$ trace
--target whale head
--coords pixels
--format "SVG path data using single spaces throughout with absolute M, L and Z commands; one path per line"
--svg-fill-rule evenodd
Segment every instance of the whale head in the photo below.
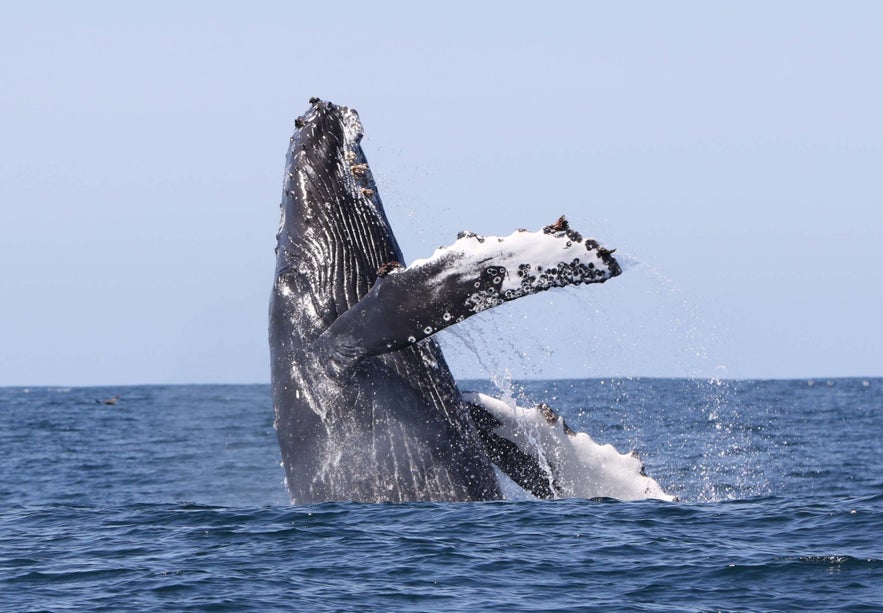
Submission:
M 309 109 L 296 119 L 286 158 L 279 232 L 277 236 L 277 273 L 306 275 L 317 300 L 332 305 L 337 312 L 344 312 L 365 295 L 377 278 L 379 269 L 391 262 L 402 262 L 402 255 L 386 217 L 378 191 L 360 143 L 363 133 L 358 113 L 353 109 L 313 98 Z

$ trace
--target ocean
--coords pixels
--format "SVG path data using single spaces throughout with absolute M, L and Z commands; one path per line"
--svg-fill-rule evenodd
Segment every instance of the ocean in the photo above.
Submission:
M 199 611 L 594 611 L 883 611 L 883 378 L 823 380 L 717 381 L 678 379 L 587 379 L 512 383 L 507 392 L 526 401 L 547 401 L 574 428 L 622 451 L 637 450 L 651 476 L 679 500 L 621 502 L 611 499 L 535 501 L 509 483 L 505 502 L 290 505 L 283 483 L 269 385 L 136 386 L 107 388 L 0 388 L 0 611 Z M 460 387 L 495 394 L 489 381 L 468 381 Z M 97 402 L 118 395 L 114 406 Z

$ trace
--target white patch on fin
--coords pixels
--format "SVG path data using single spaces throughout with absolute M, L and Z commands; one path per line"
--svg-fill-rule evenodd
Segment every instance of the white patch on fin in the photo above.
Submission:
M 480 393 L 463 393 L 464 400 L 481 406 L 502 424 L 494 429 L 494 433 L 512 442 L 523 452 L 535 458 L 545 471 L 550 472 L 550 482 L 555 484 L 556 496 L 564 498 L 590 498 L 607 497 L 622 500 L 656 499 L 672 501 L 676 498 L 667 494 L 655 480 L 642 474 L 642 462 L 632 454 L 620 454 L 611 444 L 599 445 L 586 433 L 569 433 L 565 431 L 562 417 L 550 422 L 538 408 L 523 408 Z
M 429 258 L 415 260 L 406 271 L 416 270 L 443 262 L 445 274 L 459 277 L 462 282 L 473 279 L 482 272 L 487 276 L 486 283 L 478 280 L 471 284 L 478 290 L 467 297 L 466 303 L 470 310 L 476 313 L 507 301 L 555 287 L 602 282 L 621 273 L 618 263 L 610 256 L 610 252 L 591 239 L 583 239 L 578 233 L 570 231 L 551 231 L 546 229 L 535 232 L 518 231 L 506 237 L 482 236 L 464 231 L 451 246 L 438 248 Z

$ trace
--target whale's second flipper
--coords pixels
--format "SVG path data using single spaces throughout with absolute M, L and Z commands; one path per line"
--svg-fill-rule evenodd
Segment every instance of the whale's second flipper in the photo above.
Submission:
M 506 302 L 555 287 L 603 282 L 622 273 L 612 251 L 570 229 L 563 215 L 556 223 L 535 232 L 520 230 L 507 237 L 483 236 L 463 231 L 452 246 L 440 248 L 429 258 L 416 261 L 406 268 L 395 262 L 385 264 L 378 272 L 378 278 L 368 294 L 341 316 L 319 337 L 317 349 L 328 371 L 341 374 L 365 357 L 401 349 L 482 311 Z
M 664 491 L 656 481 L 646 475 L 640 459 L 633 454 L 620 454 L 611 444 L 599 445 L 587 434 L 573 431 L 555 411 L 545 404 L 532 408 L 517 407 L 481 393 L 465 392 L 463 398 L 478 429 L 483 443 L 494 464 L 520 486 L 539 498 L 592 498 L 605 497 L 627 500 L 652 498 L 671 501 L 676 499 Z

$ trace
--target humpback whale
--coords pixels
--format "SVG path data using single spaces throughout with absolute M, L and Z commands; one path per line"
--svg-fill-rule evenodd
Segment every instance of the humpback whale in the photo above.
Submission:
M 578 438 L 549 407 L 509 410 L 497 400 L 478 394 L 461 394 L 433 334 L 496 305 L 555 287 L 605 282 L 622 271 L 611 250 L 571 229 L 564 217 L 535 232 L 519 230 L 508 236 L 483 236 L 463 231 L 454 243 L 408 265 L 395 239 L 361 145 L 362 126 L 356 110 L 313 98 L 307 111 L 296 120 L 286 156 L 274 279 L 270 302 L 269 333 L 275 425 L 289 494 L 293 503 L 333 501 L 450 501 L 493 500 L 503 497 L 494 466 L 537 497 L 618 495 L 580 489 L 568 475 L 589 469 L 578 453 Z M 653 480 L 640 475 L 641 491 L 620 497 L 667 497 Z M 606 459 L 637 475 L 643 470 L 636 458 L 615 452 Z M 542 437 L 523 436 L 524 425 L 546 429 L 547 450 L 534 444 Z

